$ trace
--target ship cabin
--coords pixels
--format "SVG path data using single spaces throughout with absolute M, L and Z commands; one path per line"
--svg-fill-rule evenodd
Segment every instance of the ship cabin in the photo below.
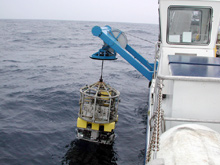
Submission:
M 219 100 L 220 96 L 220 58 L 216 56 L 216 45 L 219 28 L 220 14 L 220 0 L 159 0 L 159 14 L 160 22 L 159 27 L 160 31 L 159 40 L 156 46 L 155 64 L 158 62 L 150 88 L 148 125 L 146 149 L 146 163 L 153 165 L 166 164 L 164 165 L 175 164 L 209 164 L 211 161 L 213 165 L 219 163 L 220 125 L 220 104 Z
M 155 77 L 152 82 L 150 95 L 151 103 L 149 106 L 150 119 L 160 104 L 163 111 L 163 118 L 164 122 L 163 126 L 163 131 L 181 124 L 191 122 L 202 124 L 220 132 L 220 112 L 219 114 L 220 105 L 219 101 L 220 95 L 220 58 L 216 58 L 216 45 L 219 27 L 220 13 L 220 9 L 219 0 L 159 0 L 160 30 L 159 41 L 157 44 L 157 48 L 156 56 L 158 59 L 158 68 L 155 72 Z M 162 91 L 162 99 L 159 98 L 160 88 Z

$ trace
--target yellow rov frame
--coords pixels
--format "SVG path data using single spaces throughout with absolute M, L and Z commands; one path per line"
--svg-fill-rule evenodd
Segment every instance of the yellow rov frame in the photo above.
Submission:
M 84 120 L 78 117 L 77 122 L 77 127 L 80 128 L 88 128 L 88 125 L 91 125 L 91 129 L 94 130 L 98 131 L 100 130 L 100 126 L 103 126 L 104 128 L 104 132 L 112 132 L 115 128 L 115 123 L 117 122 L 113 122 L 104 124 L 92 123 Z
M 115 125 L 118 119 L 118 115 L 117 113 L 120 93 L 118 91 L 101 81 L 98 82 L 93 84 L 89 86 L 86 86 L 80 89 L 81 96 L 80 101 L 80 110 L 78 115 L 77 124 L 77 136 L 79 139 L 96 142 L 107 144 L 111 144 L 113 141 L 115 136 L 114 133 Z

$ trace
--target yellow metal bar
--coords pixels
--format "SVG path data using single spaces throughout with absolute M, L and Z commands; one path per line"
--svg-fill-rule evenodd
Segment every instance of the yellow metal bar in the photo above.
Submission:
M 92 129 L 95 130 L 99 130 L 99 124 L 95 123 L 92 123 Z
M 114 128 L 115 130 L 115 122 L 110 123 L 104 124 L 104 131 L 107 132 L 111 132 Z
M 77 127 L 80 128 L 87 128 L 87 121 L 83 120 L 82 119 L 78 117 L 77 122 Z

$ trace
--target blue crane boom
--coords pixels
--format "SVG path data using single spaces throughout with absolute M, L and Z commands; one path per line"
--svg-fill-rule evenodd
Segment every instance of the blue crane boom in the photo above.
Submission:
M 150 63 L 143 57 L 137 52 L 128 44 L 123 48 L 118 41 L 118 37 L 123 33 L 121 31 L 118 35 L 118 36 L 115 37 L 112 32 L 112 28 L 109 26 L 102 27 L 96 26 L 94 26 L 92 30 L 93 35 L 98 37 L 103 40 L 105 44 L 104 45 L 99 51 L 91 56 L 91 58 L 95 59 L 104 60 L 112 60 L 117 59 L 116 57 L 116 53 L 120 54 L 123 58 L 127 61 L 144 76 L 149 80 L 151 81 L 153 76 L 154 71 L 154 63 Z M 113 52 L 108 51 L 109 47 L 110 48 L 111 48 L 115 51 Z

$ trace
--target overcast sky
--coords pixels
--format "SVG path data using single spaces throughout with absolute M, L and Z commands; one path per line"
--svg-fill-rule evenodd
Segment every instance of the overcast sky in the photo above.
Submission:
M 158 24 L 158 0 L 0 0 L 0 19 L 42 19 L 65 20 L 71 20 L 94 21 L 126 22 L 141 23 L 145 23 Z

